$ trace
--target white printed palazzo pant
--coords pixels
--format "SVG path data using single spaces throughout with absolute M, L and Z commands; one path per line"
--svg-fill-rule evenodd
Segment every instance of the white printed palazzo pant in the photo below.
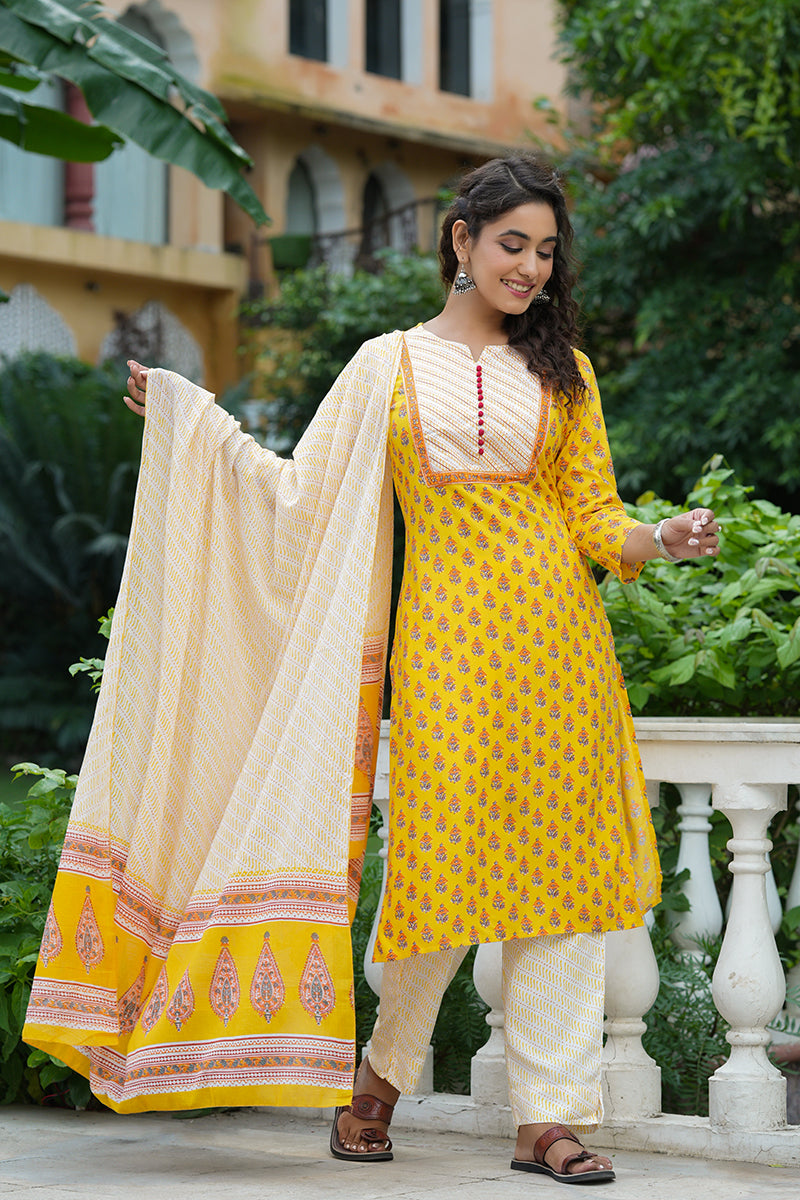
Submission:
M 512 1114 L 517 1125 L 542 1122 L 565 1124 L 580 1132 L 591 1132 L 602 1121 L 601 1072 L 605 944 L 603 934 L 580 933 L 571 935 L 507 940 L 502 947 L 506 1058 Z M 384 963 L 379 1014 L 372 1036 L 369 1056 L 371 1068 L 401 1092 L 413 1092 L 419 1080 L 442 997 L 466 953 L 466 947 L 416 955 Z

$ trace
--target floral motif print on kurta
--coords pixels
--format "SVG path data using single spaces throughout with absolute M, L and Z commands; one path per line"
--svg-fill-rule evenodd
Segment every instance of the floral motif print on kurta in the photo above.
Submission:
M 379 960 L 458 945 L 510 938 L 631 927 L 658 898 L 658 863 L 632 722 L 609 626 L 587 556 L 628 581 L 639 571 L 620 563 L 623 544 L 634 524 L 618 500 L 596 385 L 587 359 L 578 356 L 588 385 L 586 398 L 568 408 L 562 396 L 550 397 L 510 347 L 487 347 L 481 356 L 485 422 L 484 454 L 478 457 L 475 364 L 467 347 L 439 339 L 419 327 L 409 332 L 390 414 L 390 452 L 394 481 L 406 524 L 406 554 L 392 659 L 391 824 L 387 885 L 375 955 Z

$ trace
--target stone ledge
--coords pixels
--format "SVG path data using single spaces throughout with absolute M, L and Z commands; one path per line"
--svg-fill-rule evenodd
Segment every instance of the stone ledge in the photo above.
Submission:
M 0 257 L 101 275 L 111 274 L 200 287 L 210 292 L 219 291 L 241 293 L 246 286 L 247 264 L 243 257 L 229 253 L 180 247 L 171 244 L 155 245 L 58 227 L 41 226 L 0 220 Z
M 712 1130 L 707 1118 L 672 1114 L 664 1114 L 658 1117 L 646 1118 L 636 1123 L 608 1122 L 592 1137 L 593 1144 L 608 1149 L 627 1149 L 709 1159 L 738 1161 L 785 1167 L 800 1166 L 800 1126 L 789 1126 L 784 1129 L 764 1131 L 752 1130 Z
M 754 1163 L 771 1166 L 800 1167 L 800 1125 L 769 1131 L 734 1130 L 717 1132 L 711 1129 L 707 1118 L 665 1114 L 634 1123 L 608 1122 L 590 1136 L 593 1148 L 639 1151 L 679 1156 Z M 514 1137 L 516 1131 L 509 1106 L 478 1105 L 468 1096 L 437 1093 L 432 1095 L 404 1097 L 397 1104 L 392 1129 L 416 1132 L 447 1132 L 483 1137 Z M 293 1116 L 316 1120 L 332 1120 L 334 1109 L 289 1108 L 282 1111 Z

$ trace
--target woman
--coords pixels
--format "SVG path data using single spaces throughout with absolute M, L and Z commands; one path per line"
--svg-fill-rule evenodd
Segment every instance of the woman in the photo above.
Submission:
M 330 1146 L 335 1157 L 363 1162 L 391 1159 L 388 1125 L 398 1094 L 415 1087 L 441 995 L 470 944 L 502 940 L 509 1084 L 518 1137 L 512 1166 L 574 1184 L 613 1179 L 610 1161 L 582 1149 L 575 1134 L 599 1123 L 604 930 L 636 926 L 658 897 L 658 864 L 629 710 L 609 630 L 587 557 L 629 581 L 657 555 L 673 560 L 718 553 L 718 527 L 711 510 L 696 510 L 649 527 L 628 517 L 616 494 L 595 380 L 587 359 L 578 352 L 570 252 L 572 234 L 563 194 L 553 170 L 525 154 L 488 163 L 467 175 L 443 224 L 440 259 L 449 294 L 443 312 L 423 326 L 366 344 L 336 383 L 288 466 L 255 449 L 216 412 L 197 418 L 194 398 L 163 436 L 190 448 L 160 471 L 171 494 L 210 440 L 224 457 L 212 487 L 179 504 L 183 519 L 198 505 L 211 515 L 192 539 L 149 518 L 170 502 L 137 501 L 137 521 L 158 527 L 159 563 L 184 554 L 182 578 L 196 574 L 195 556 L 232 554 L 232 569 L 196 606 L 201 648 L 182 652 L 178 688 L 202 669 L 223 610 L 203 607 L 229 586 L 226 612 L 252 603 L 250 575 L 280 611 L 269 672 L 237 704 L 262 687 L 266 718 L 250 722 L 235 752 L 238 768 L 222 789 L 236 812 L 223 805 L 207 848 L 212 861 L 221 828 L 228 851 L 266 820 L 274 836 L 265 849 L 271 866 L 304 858 L 296 807 L 286 795 L 299 771 L 311 789 L 310 820 L 326 828 L 347 757 L 355 746 L 356 778 L 351 862 L 357 883 L 379 707 L 386 590 L 385 445 L 406 523 L 406 560 L 392 656 L 392 813 L 387 886 L 375 954 L 385 963 L 379 1019 L 350 1104 L 337 1110 Z M 195 932 L 185 911 L 165 957 L 144 971 L 126 1064 L 149 1052 L 139 1026 L 151 1019 L 206 1023 L 228 1010 L 218 996 L 233 989 L 231 938 L 231 884 Z M 251 1007 L 271 1021 L 286 1009 L 289 990 L 275 947 L 294 944 L 300 926 L 268 924 L 251 989 Z M 315 931 L 298 987 L 302 1006 L 321 1025 L 340 986 L 328 968 L 342 945 L 326 941 Z M 127 406 L 157 424 L 164 407 L 162 375 L 148 372 L 132 362 Z M 206 693 L 201 682 L 175 710 L 161 700 L 173 728 L 193 729 Z M 284 674 L 302 676 L 285 708 L 283 732 L 269 733 L 270 706 Z M 301 753 L 308 726 L 318 760 L 344 748 L 323 787 Z M 187 893 L 186 911 L 221 889 L 206 860 Z M 263 525 L 268 569 L 235 541 L 252 520 Z M 128 612 L 149 574 L 130 591 L 145 533 L 137 530 L 128 575 Z M 289 756 L 270 804 L 259 807 L 281 754 Z M 296 569 L 286 539 L 305 526 L 301 566 Z M 346 648 L 364 645 L 359 692 L 353 692 L 354 662 Z M 118 694 L 146 656 L 137 653 L 116 677 Z M 298 1102 L 307 1079 L 266 1102 Z M 350 605 L 350 631 L 336 616 L 337 596 Z M 158 588 L 163 611 L 183 588 Z M 197 995 L 208 987 L 213 1013 L 202 1015 Z M 154 634 L 148 643 L 163 663 L 173 663 Z M 107 720 L 106 743 L 130 718 Z M 193 941 L 207 952 L 188 956 L 177 945 Z M 161 982 L 162 1005 L 142 1007 Z M 146 431 L 144 464 L 158 454 Z M 235 494 L 224 523 L 214 513 Z M 120 1097 L 136 1070 L 119 1075 Z

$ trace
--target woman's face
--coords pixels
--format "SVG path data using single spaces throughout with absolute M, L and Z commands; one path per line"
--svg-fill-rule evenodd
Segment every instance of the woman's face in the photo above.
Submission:
M 474 291 L 467 294 L 506 314 L 522 314 L 551 277 L 553 266 L 553 257 L 557 240 L 557 222 L 552 208 L 545 202 L 529 202 L 511 210 L 495 221 L 483 226 L 476 238 L 471 238 L 463 221 L 455 222 L 453 228 L 454 247 L 461 263 L 475 282 L 478 296 Z

